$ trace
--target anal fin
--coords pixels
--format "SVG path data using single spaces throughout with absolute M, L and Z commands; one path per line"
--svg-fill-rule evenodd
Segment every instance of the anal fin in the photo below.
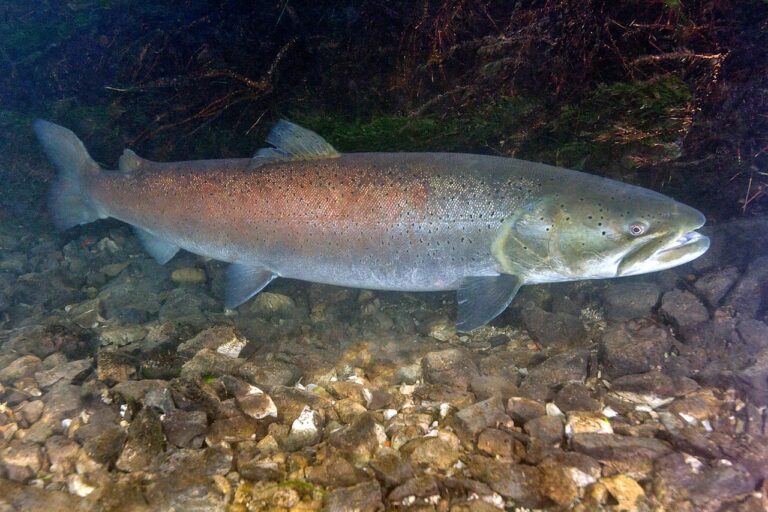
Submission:
M 522 284 L 522 280 L 518 277 L 510 274 L 501 274 L 496 276 L 469 276 L 464 278 L 457 293 L 458 314 L 456 327 L 458 332 L 469 332 L 488 323 L 501 313 L 511 302 Z
M 166 263 L 173 258 L 180 248 L 173 244 L 156 236 L 141 228 L 134 226 L 134 231 L 137 237 L 146 251 L 161 265 Z
M 277 275 L 272 271 L 264 267 L 256 266 L 250 266 L 238 263 L 231 263 L 227 269 L 225 291 L 225 307 L 228 309 L 233 309 L 245 302 L 255 295 L 271 282 Z

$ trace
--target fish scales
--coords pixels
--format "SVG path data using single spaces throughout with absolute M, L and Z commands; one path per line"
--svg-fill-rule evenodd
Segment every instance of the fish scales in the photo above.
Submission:
M 453 290 L 467 271 L 491 273 L 490 241 L 497 226 L 537 188 L 529 178 L 518 177 L 519 188 L 507 186 L 511 175 L 499 176 L 498 167 L 506 159 L 462 154 L 350 154 L 324 162 L 307 161 L 279 163 L 248 171 L 249 159 L 239 159 L 161 163 L 145 161 L 139 170 L 129 173 L 100 173 L 89 178 L 86 187 L 106 215 L 137 225 L 180 246 L 216 259 L 264 264 L 283 276 L 307 279 L 307 258 L 313 259 L 312 281 L 391 290 Z M 434 270 L 413 272 L 431 260 Z

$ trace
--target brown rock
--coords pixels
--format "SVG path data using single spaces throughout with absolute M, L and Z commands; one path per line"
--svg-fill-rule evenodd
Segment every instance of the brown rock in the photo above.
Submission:
M 510 428 L 514 426 L 513 422 L 505 412 L 500 398 L 494 397 L 474 404 L 464 408 L 457 412 L 454 417 L 455 430 L 464 445 L 468 448 L 472 447 L 479 433 L 483 430 L 489 427 L 493 427 L 504 426 Z
M 571 440 L 571 449 L 586 454 L 598 460 L 615 471 L 625 473 L 632 478 L 641 479 L 646 477 L 650 474 L 654 460 L 669 453 L 671 450 L 668 444 L 653 438 L 637 437 L 627 437 L 615 434 L 604 434 L 589 433 L 574 435 Z

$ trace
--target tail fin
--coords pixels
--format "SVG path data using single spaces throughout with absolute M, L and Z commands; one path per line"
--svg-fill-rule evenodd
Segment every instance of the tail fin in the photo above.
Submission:
M 97 209 L 91 202 L 83 185 L 83 177 L 89 174 L 95 174 L 101 171 L 99 165 L 90 156 L 82 143 L 73 132 L 65 128 L 43 120 L 36 120 L 33 124 L 33 128 L 48 157 L 58 170 L 58 175 L 49 192 L 49 207 L 56 227 L 63 230 L 81 224 L 92 222 L 102 217 Z

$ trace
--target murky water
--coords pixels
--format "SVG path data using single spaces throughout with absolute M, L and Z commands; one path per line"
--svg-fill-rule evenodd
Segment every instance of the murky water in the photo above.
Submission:
M 456 332 L 456 293 L 383 292 L 278 279 L 238 309 L 225 310 L 226 264 L 182 251 L 163 266 L 149 256 L 129 225 L 111 219 L 57 232 L 46 209 L 46 191 L 54 173 L 34 143 L 3 141 L 9 185 L 2 192 L 0 223 L 0 502 L 2 510 L 331 510 L 419 510 L 456 511 L 519 510 L 768 510 L 768 217 L 750 214 L 734 220 L 711 222 L 702 231 L 713 241 L 707 253 L 692 262 L 665 271 L 624 278 L 524 286 L 509 307 L 492 322 L 469 333 Z M 223 142 L 210 157 L 233 156 Z M 12 125 L 28 129 L 27 118 Z

